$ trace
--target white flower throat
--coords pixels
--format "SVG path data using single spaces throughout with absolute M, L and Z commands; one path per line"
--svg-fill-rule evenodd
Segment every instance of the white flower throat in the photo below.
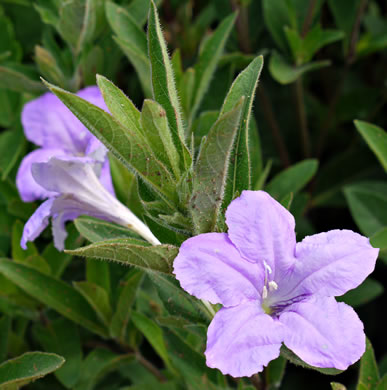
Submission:
M 271 314 L 273 312 L 268 304 L 267 306 L 267 302 L 265 302 L 267 298 L 269 293 L 278 289 L 278 285 L 277 284 L 274 280 L 270 281 L 268 281 L 270 273 L 271 274 L 272 274 L 272 270 L 270 266 L 267 264 L 265 260 L 262 262 L 264 263 L 265 273 L 264 284 L 262 292 L 262 307 L 267 314 Z

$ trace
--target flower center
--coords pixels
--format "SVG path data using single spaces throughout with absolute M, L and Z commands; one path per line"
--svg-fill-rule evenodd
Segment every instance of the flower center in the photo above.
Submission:
M 269 281 L 269 276 L 272 272 L 272 270 L 270 266 L 265 262 L 267 261 L 263 261 L 265 269 L 265 276 L 263 289 L 262 294 L 262 302 L 261 304 L 262 308 L 266 314 L 271 315 L 272 315 L 274 311 L 270 306 L 268 300 L 269 293 L 275 291 L 279 288 L 278 287 L 277 283 L 273 280 Z

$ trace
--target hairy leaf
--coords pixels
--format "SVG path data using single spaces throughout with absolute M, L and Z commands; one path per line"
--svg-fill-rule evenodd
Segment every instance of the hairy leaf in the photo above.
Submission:
M 156 271 L 168 274 L 172 272 L 172 263 L 178 252 L 178 248 L 171 245 L 166 245 L 150 246 L 146 243 L 135 239 L 115 239 L 95 243 L 88 246 L 67 252 L 75 255 L 84 257 L 101 258 L 99 259 L 109 260 L 123 264 L 135 266 L 148 270 Z
M 231 161 L 229 169 L 229 179 L 225 191 L 226 193 L 224 206 L 226 207 L 235 196 L 243 191 L 251 188 L 251 166 L 249 144 L 249 134 L 251 123 L 252 108 L 256 89 L 263 64 L 263 57 L 259 56 L 253 60 L 249 66 L 242 72 L 238 76 L 233 83 L 225 99 L 220 115 L 224 114 L 232 109 L 243 96 L 245 97 L 242 110 L 239 127 L 236 137 L 235 146 L 231 155 Z M 261 153 L 257 149 L 254 153 Z
M 213 231 L 217 225 L 219 214 L 224 197 L 224 193 L 229 172 L 230 159 L 235 140 L 239 127 L 240 120 L 244 102 L 244 97 L 239 102 L 232 110 L 221 115 L 210 131 L 201 148 L 196 165 L 194 169 L 193 180 L 193 187 L 192 196 L 190 200 L 190 210 L 196 234 Z
M 173 179 L 167 168 L 155 158 L 154 154 L 138 135 L 138 134 L 127 128 L 106 112 L 83 99 L 75 95 L 47 83 L 48 86 L 91 132 L 105 144 L 119 160 L 138 175 L 152 188 L 166 199 L 170 200 L 174 198 L 174 190 Z
M 0 389 L 9 390 L 16 389 L 36 380 L 56 370 L 62 366 L 64 362 L 64 358 L 56 354 L 39 352 L 28 352 L 13 359 L 7 361 L 0 365 Z

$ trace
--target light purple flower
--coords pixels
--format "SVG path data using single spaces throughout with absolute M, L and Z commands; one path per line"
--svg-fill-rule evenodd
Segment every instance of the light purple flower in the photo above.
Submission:
M 17 173 L 16 182 L 22 201 L 29 202 L 54 195 L 36 183 L 32 176 L 31 167 L 33 163 L 47 162 L 52 157 L 65 158 L 87 156 L 104 164 L 101 173 L 101 180 L 109 191 L 114 194 L 107 157 L 107 149 L 87 129 L 55 95 L 49 92 L 29 102 L 24 106 L 21 118 L 26 138 L 40 147 L 27 155 L 23 160 Z M 97 106 L 107 111 L 105 103 L 99 90 L 95 85 L 79 91 L 77 95 L 87 100 Z
M 106 147 L 95 138 L 55 95 L 48 93 L 24 105 L 22 116 L 22 122 L 27 139 L 42 147 L 27 155 L 22 162 L 17 175 L 17 186 L 24 201 L 48 198 L 35 212 L 25 225 L 21 241 L 22 248 L 26 249 L 27 242 L 35 240 L 48 225 L 51 217 L 55 248 L 63 250 L 66 236 L 65 223 L 82 215 L 88 215 L 120 224 L 132 229 L 154 245 L 160 243 L 145 224 L 115 198 L 112 184 Z M 97 87 L 88 87 L 77 94 L 100 108 L 108 110 Z
M 66 160 L 62 158 L 58 159 L 53 157 L 46 163 L 33 163 L 32 168 L 32 174 L 37 183 L 47 190 L 56 195 L 49 198 L 39 207 L 25 225 L 21 242 L 21 247 L 26 248 L 27 241 L 33 241 L 47 226 L 51 216 L 55 248 L 64 250 L 64 242 L 67 235 L 65 228 L 65 223 L 76 218 L 81 215 L 89 215 L 125 226 L 135 231 L 150 242 L 156 245 L 160 243 L 154 236 L 147 226 L 113 196 L 110 192 L 105 189 L 98 178 L 98 171 L 101 167 L 100 163 L 92 161 L 85 161 L 86 158 L 72 159 Z
M 207 233 L 191 238 L 184 242 L 174 263 L 174 272 L 182 287 L 195 297 L 223 306 L 216 314 L 208 328 L 206 356 L 208 366 L 219 369 L 223 374 L 229 374 L 235 377 L 250 376 L 259 371 L 279 355 L 282 342 L 305 362 L 316 367 L 345 369 L 359 359 L 365 350 L 365 337 L 362 323 L 353 309 L 344 303 L 337 303 L 334 296 L 339 296 L 356 287 L 373 271 L 379 250 L 372 247 L 367 238 L 348 230 L 335 230 L 306 237 L 303 241 L 296 243 L 294 218 L 285 208 L 263 191 L 243 191 L 241 196 L 233 201 L 227 209 L 226 218 L 228 233 Z

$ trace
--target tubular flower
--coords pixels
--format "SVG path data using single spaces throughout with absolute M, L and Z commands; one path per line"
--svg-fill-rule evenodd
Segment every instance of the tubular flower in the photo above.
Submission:
M 42 147 L 27 155 L 22 162 L 17 175 L 17 184 L 21 197 L 25 201 L 48 198 L 35 212 L 25 224 L 20 246 L 26 249 L 27 242 L 36 239 L 48 225 L 51 217 L 55 248 L 63 250 L 66 236 L 65 223 L 83 214 L 114 222 L 132 229 L 154 245 L 160 243 L 145 224 L 140 220 L 127 208 L 116 199 L 112 185 L 107 150 L 78 120 L 53 93 L 48 93 L 28 103 L 23 109 L 22 121 L 27 139 Z M 83 98 L 107 111 L 107 108 L 97 87 L 88 87 L 77 94 Z
M 346 304 L 336 302 L 335 298 L 356 287 L 373 271 L 379 250 L 372 247 L 367 238 L 349 230 L 335 230 L 310 236 L 296 244 L 295 219 L 285 208 L 263 191 L 243 191 L 241 196 L 230 204 L 226 213 L 227 233 L 206 233 L 189 239 L 184 242 L 174 263 L 174 272 L 183 289 L 200 299 L 224 306 L 216 313 L 208 329 L 206 355 L 207 365 L 233 377 L 250 376 L 259 371 L 279 355 L 282 342 L 305 362 L 315 367 L 345 369 L 359 359 L 365 351 L 365 336 L 362 323 L 353 309 Z

